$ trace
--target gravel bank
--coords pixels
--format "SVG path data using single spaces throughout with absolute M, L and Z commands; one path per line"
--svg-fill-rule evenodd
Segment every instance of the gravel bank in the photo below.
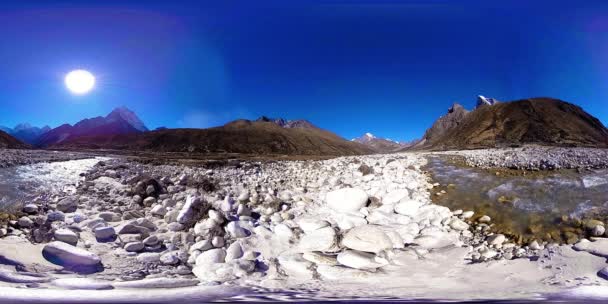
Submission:
M 0 168 L 5 168 L 20 165 L 32 164 L 42 162 L 52 162 L 72 160 L 87 158 L 93 157 L 91 155 L 75 152 L 69 152 L 61 151 L 61 152 L 41 150 L 27 150 L 5 149 L 0 149 Z
M 584 148 L 567 148 L 555 147 L 527 146 L 519 148 L 492 149 L 470 150 L 437 152 L 433 152 L 428 154 L 451 155 L 462 156 L 466 164 L 473 167 L 488 168 L 505 168 L 521 170 L 546 170 L 569 169 L 595 169 L 608 168 L 608 149 Z

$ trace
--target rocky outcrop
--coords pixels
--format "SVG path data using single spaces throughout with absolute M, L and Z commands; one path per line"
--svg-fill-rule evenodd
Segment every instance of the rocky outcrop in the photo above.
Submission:
M 440 138 L 448 131 L 458 126 L 465 118 L 468 114 L 470 112 L 461 105 L 455 102 L 448 110 L 446 115 L 443 116 L 436 120 L 433 124 L 425 133 L 421 140 L 411 148 L 422 148 L 427 147 L 431 145 Z
M 302 119 L 292 120 L 288 120 L 281 118 L 271 118 L 264 116 L 259 117 L 256 121 L 261 122 L 271 122 L 283 128 L 289 128 L 312 129 L 320 129 L 314 125 L 310 122 L 306 120 Z

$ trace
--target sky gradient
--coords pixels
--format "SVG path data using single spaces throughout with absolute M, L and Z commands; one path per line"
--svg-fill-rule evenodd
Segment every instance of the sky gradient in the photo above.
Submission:
M 0 125 L 12 126 L 22 122 L 53 127 L 108 113 L 115 107 L 124 105 L 135 111 L 149 127 L 211 127 L 239 118 L 254 119 L 262 115 L 292 119 L 302 118 L 349 139 L 367 132 L 400 141 L 418 138 L 455 101 L 471 109 L 478 95 L 507 100 L 545 96 L 559 98 L 579 105 L 607 125 L 608 117 L 608 1 L 585 1 L 584 6 L 557 1 L 544 2 L 510 1 L 508 6 L 488 3 L 493 1 L 231 1 L 223 1 L 80 1 L 16 1 L 0 5 Z M 97 78 L 96 88 L 85 96 L 74 96 L 64 87 L 63 78 L 68 71 L 79 68 L 91 71 Z

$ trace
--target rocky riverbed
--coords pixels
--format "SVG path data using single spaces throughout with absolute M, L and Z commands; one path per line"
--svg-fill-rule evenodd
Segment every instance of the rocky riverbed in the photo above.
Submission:
M 530 170 L 535 171 L 539 170 L 582 169 L 599 169 L 608 168 L 608 149 L 584 148 L 571 148 L 539 146 L 525 146 L 517 148 L 489 149 L 435 152 L 431 154 L 449 155 L 462 157 L 465 164 L 469 166 L 483 168 L 504 168 L 520 170 Z
M 421 168 L 427 161 L 424 154 L 405 153 L 401 154 L 347 157 L 318 161 L 232 162 L 226 166 L 214 168 L 143 164 L 119 158 L 100 161 L 85 173 L 74 194 L 56 193 L 26 205 L 17 216 L 0 229 L 0 286 L 11 299 L 34 297 L 27 290 L 45 288 L 45 296 L 63 299 L 51 290 L 72 290 L 80 301 L 103 298 L 126 302 L 135 292 L 145 299 L 140 290 L 165 290 L 165 300 L 182 295 L 228 298 L 237 293 L 246 297 L 277 295 L 288 299 L 383 298 L 388 297 L 446 299 L 531 298 L 587 285 L 608 286 L 604 277 L 608 245 L 604 239 L 581 240 L 575 246 L 562 246 L 536 241 L 520 246 L 503 235 L 490 232 L 491 219 L 466 210 L 453 210 L 431 203 L 431 190 L 436 187 Z

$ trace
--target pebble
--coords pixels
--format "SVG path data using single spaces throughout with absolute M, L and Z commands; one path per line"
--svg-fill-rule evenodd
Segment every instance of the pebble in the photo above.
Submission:
M 532 250 L 541 250 L 542 248 L 538 242 L 538 241 L 535 240 L 533 241 L 529 244 L 529 248 Z
M 145 246 L 144 245 L 142 242 L 131 242 L 126 244 L 125 243 L 124 249 L 128 252 L 138 252 L 143 250 Z
M 71 230 L 64 228 L 60 228 L 62 229 L 58 229 L 54 232 L 54 236 L 55 240 L 67 243 L 74 246 L 78 243 L 78 235 Z
M 57 210 L 66 213 L 71 213 L 76 211 L 78 207 L 78 203 L 75 199 L 71 197 L 68 197 L 61 200 L 57 203 Z
M 602 225 L 596 225 L 591 231 L 591 233 L 592 235 L 597 237 L 598 236 L 602 236 L 605 232 L 606 230 L 604 226 Z
M 462 212 L 461 217 L 464 219 L 468 219 L 473 217 L 475 213 L 473 212 L 475 211 L 464 211 L 466 212 Z
M 234 242 L 236 243 L 231 244 L 226 250 L 225 262 L 229 262 L 240 258 L 243 257 L 243 250 L 241 245 L 238 242 Z
M 38 213 L 38 206 L 35 204 L 27 204 L 22 208 L 23 212 L 30 214 L 34 214 Z
M 229 223 L 226 226 L 226 231 L 234 238 L 243 238 L 249 236 L 250 233 L 246 229 L 241 227 L 239 223 L 234 221 Z
M 608 266 L 607 266 L 603 268 L 599 271 L 598 272 L 598 276 L 606 280 L 608 280 Z
M 220 236 L 214 236 L 212 240 L 211 239 L 211 244 L 215 247 L 217 248 L 222 247 L 224 246 L 225 242 L 224 238 Z
M 207 251 L 203 252 L 198 256 L 196 260 L 196 266 L 205 265 L 219 263 L 224 263 L 227 253 L 225 249 L 212 249 Z
M 65 220 L 65 215 L 63 212 L 59 211 L 52 211 L 48 213 L 47 214 L 47 220 L 50 222 L 61 222 Z
M 449 225 L 452 229 L 459 231 L 467 230 L 469 227 L 469 225 L 463 221 L 457 218 L 453 218 L 455 219 L 452 219 Z
M 478 222 L 483 223 L 487 223 L 491 221 L 491 218 L 489 216 L 485 215 L 484 215 L 478 219 Z
M 165 265 L 175 265 L 179 263 L 180 262 L 179 255 L 178 251 L 172 251 L 162 254 L 160 257 L 160 262 Z
M 161 253 L 141 253 L 135 258 L 141 263 L 146 263 L 150 264 L 151 263 L 155 263 L 160 262 L 161 255 L 159 254 Z
M 506 237 L 502 234 L 493 234 L 495 235 L 488 236 L 486 240 L 487 241 L 489 245 L 501 245 L 506 241 Z
M 26 228 L 30 228 L 34 226 L 34 222 L 28 217 L 25 217 L 25 216 L 18 219 L 18 223 L 19 227 Z

